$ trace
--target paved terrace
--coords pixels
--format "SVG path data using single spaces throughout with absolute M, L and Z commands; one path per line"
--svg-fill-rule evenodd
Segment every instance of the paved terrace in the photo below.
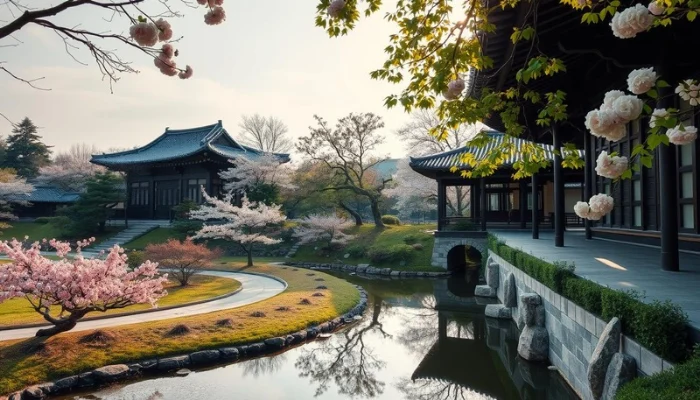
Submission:
M 634 289 L 646 293 L 646 300 L 671 300 L 682 307 L 688 315 L 692 326 L 700 331 L 700 255 L 680 252 L 680 272 L 671 272 L 660 270 L 660 252 L 658 248 L 641 246 L 604 240 L 586 240 L 583 231 L 566 231 L 565 236 L 565 248 L 554 247 L 554 232 L 540 231 L 540 240 L 533 240 L 530 231 L 494 230 L 494 233 L 511 247 L 518 248 L 548 261 L 564 261 L 575 262 L 575 274 L 615 289 Z

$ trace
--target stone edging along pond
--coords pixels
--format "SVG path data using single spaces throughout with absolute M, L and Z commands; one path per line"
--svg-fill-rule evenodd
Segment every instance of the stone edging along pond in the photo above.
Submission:
M 322 333 L 330 332 L 342 326 L 355 322 L 355 317 L 363 314 L 367 306 L 367 292 L 360 286 L 355 285 L 360 293 L 360 300 L 352 309 L 337 318 L 285 336 L 273 337 L 252 344 L 222 347 L 217 349 L 202 350 L 183 355 L 150 359 L 133 363 L 110 365 L 99 368 L 80 374 L 67 377 L 51 382 L 34 385 L 5 396 L 0 396 L 0 400 L 38 400 L 54 395 L 66 394 L 75 389 L 83 389 L 112 383 L 150 374 L 164 373 L 187 367 L 194 367 L 211 365 L 240 360 L 277 352 L 289 346 L 312 340 Z
M 346 264 L 299 262 L 285 261 L 283 265 L 312 269 L 313 270 L 338 270 L 343 272 L 363 274 L 388 276 L 396 278 L 413 278 L 424 277 L 433 278 L 446 277 L 451 275 L 449 271 L 441 272 L 404 271 L 393 270 L 390 268 L 380 268 L 367 265 L 352 265 Z

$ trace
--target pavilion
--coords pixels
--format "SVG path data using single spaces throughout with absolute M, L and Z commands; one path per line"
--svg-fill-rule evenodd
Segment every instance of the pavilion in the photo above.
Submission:
M 616 152 L 638 163 L 631 155 L 631 148 L 647 139 L 648 118 L 628 124 L 626 137 L 614 144 L 595 137 L 583 126 L 587 112 L 599 107 L 607 91 L 625 89 L 627 76 L 634 69 L 652 66 L 671 86 L 660 90 L 657 108 L 673 107 L 688 112 L 684 122 L 688 125 L 698 125 L 697 109 L 673 94 L 673 88 L 678 81 L 700 76 L 697 59 L 689 50 L 700 44 L 699 25 L 683 20 L 674 21 L 670 28 L 658 27 L 639 34 L 634 38 L 622 40 L 615 37 L 607 20 L 596 24 L 581 23 L 582 12 L 555 0 L 544 0 L 537 2 L 520 2 L 514 7 L 497 7 L 497 0 L 487 0 L 490 12 L 487 18 L 495 27 L 495 31 L 480 34 L 483 54 L 493 60 L 493 68 L 472 72 L 467 83 L 467 96 L 479 97 L 483 90 L 499 91 L 520 85 L 521 90 L 534 89 L 542 93 L 560 90 L 566 93 L 568 119 L 546 127 L 536 125 L 540 106 L 526 104 L 519 115 L 520 123 L 529 127 L 526 136 L 535 142 L 551 144 L 558 149 L 565 141 L 585 150 L 586 158 L 583 176 L 586 200 L 596 193 L 607 193 L 616 200 L 613 212 L 600 221 L 585 221 L 586 239 L 600 238 L 661 247 L 661 268 L 677 272 L 679 268 L 679 253 L 680 249 L 700 251 L 700 215 L 698 211 L 700 148 L 698 141 L 684 146 L 662 145 L 657 148 L 651 168 L 642 167 L 629 179 L 616 182 L 597 176 L 593 164 L 601 151 Z M 516 80 L 516 73 L 525 64 L 532 47 L 529 41 L 513 43 L 511 36 L 514 29 L 529 25 L 537 27 L 537 51 L 561 59 L 566 65 L 566 71 L 523 83 Z M 567 211 L 564 193 L 567 173 L 561 165 L 561 156 L 554 155 L 551 169 L 554 189 L 554 245 L 563 247 Z M 499 113 L 493 112 L 482 122 L 495 130 L 505 130 Z
M 137 219 L 172 219 L 173 207 L 188 199 L 201 204 L 203 200 L 201 188 L 211 195 L 220 195 L 224 189 L 218 172 L 233 167 L 229 161 L 241 158 L 254 159 L 262 155 L 262 151 L 240 144 L 229 135 L 220 120 L 215 124 L 189 129 L 172 129 L 166 128 L 164 133 L 147 145 L 128 151 L 108 154 L 94 155 L 91 162 L 126 174 L 127 193 L 126 217 Z M 282 162 L 289 162 L 289 154 L 276 154 Z
M 468 170 L 469 166 L 460 161 L 462 155 L 471 153 L 478 159 L 485 157 L 491 150 L 501 145 L 506 136 L 501 133 L 489 130 L 490 141 L 485 147 L 467 146 L 441 153 L 420 157 L 411 157 L 409 164 L 413 170 L 425 176 L 436 180 L 438 187 L 438 231 L 447 230 L 465 220 L 472 222 L 484 231 L 489 227 L 510 227 L 524 229 L 531 226 L 534 238 L 538 236 L 541 223 L 552 223 L 557 201 L 554 191 L 552 168 L 544 170 L 529 179 L 514 180 L 512 176 L 514 172 L 513 165 L 521 159 L 521 155 L 515 151 L 493 175 L 481 178 L 466 178 L 450 171 L 453 166 L 461 170 Z M 583 199 L 583 170 L 567 170 L 564 176 L 564 189 L 559 193 L 565 206 L 570 212 L 565 212 L 566 222 L 570 225 L 582 225 L 583 221 L 573 213 L 573 204 Z M 470 215 L 467 217 L 447 215 L 446 198 L 446 189 L 450 186 L 470 186 Z M 553 145 L 539 144 L 547 161 L 552 162 L 555 158 Z M 520 138 L 513 139 L 515 148 L 534 143 Z

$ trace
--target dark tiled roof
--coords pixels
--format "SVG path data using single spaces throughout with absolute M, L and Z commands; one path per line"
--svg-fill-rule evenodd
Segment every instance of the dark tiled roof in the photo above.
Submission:
M 97 155 L 93 155 L 91 162 L 108 167 L 114 167 L 122 165 L 130 165 L 144 163 L 165 162 L 187 157 L 206 151 L 210 151 L 222 157 L 229 158 L 245 157 L 247 158 L 258 157 L 262 152 L 239 144 L 230 136 L 219 121 L 215 124 L 195 128 L 174 130 L 168 129 L 160 136 L 152 142 L 142 147 L 132 150 L 117 153 Z M 289 154 L 277 154 L 285 161 L 289 160 Z
M 27 201 L 31 203 L 59 203 L 66 204 L 73 203 L 79 199 L 80 195 L 79 193 L 66 191 L 62 189 L 52 186 L 35 186 L 33 191 L 27 196 L 18 197 L 17 200 Z
M 487 144 L 482 147 L 471 146 L 467 145 L 460 148 L 441 153 L 420 157 L 410 157 L 410 166 L 415 170 L 420 170 L 449 171 L 451 167 L 455 166 L 461 170 L 469 169 L 469 166 L 460 161 L 461 156 L 471 153 L 478 160 L 486 158 L 492 149 L 498 148 L 503 143 L 505 135 L 499 132 L 493 131 L 485 132 L 491 139 Z M 534 145 L 538 146 L 544 150 L 544 155 L 549 162 L 554 160 L 553 145 L 539 144 L 520 138 L 509 138 L 517 150 L 525 145 Z M 522 159 L 521 153 L 515 151 L 504 161 L 503 166 L 509 167 Z M 579 149 L 579 155 L 583 158 L 584 152 Z

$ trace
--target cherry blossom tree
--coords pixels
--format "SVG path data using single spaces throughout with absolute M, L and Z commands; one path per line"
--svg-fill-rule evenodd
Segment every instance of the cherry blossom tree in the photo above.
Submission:
M 12 262 L 0 265 L 0 302 L 12 298 L 23 297 L 27 299 L 33 309 L 54 327 L 38 330 L 35 336 L 50 336 L 73 329 L 79 320 L 91 312 L 105 312 L 112 309 L 124 308 L 130 305 L 147 303 L 155 307 L 158 299 L 168 294 L 162 287 L 167 281 L 167 275 L 158 276 L 157 264 L 147 261 L 132 271 L 128 270 L 127 257 L 119 246 L 114 246 L 105 257 L 85 258 L 80 252 L 82 248 L 90 244 L 94 239 L 79 242 L 75 254 L 71 254 L 71 248 L 68 243 L 55 240 L 43 241 L 55 249 L 59 260 L 53 260 L 42 255 L 40 250 L 42 243 L 36 242 L 25 248 L 22 243 L 14 239 L 0 242 L 0 253 L 6 255 Z
M 244 195 L 239 206 L 233 204 L 233 193 L 229 192 L 222 200 L 208 195 L 203 191 L 205 202 L 199 209 L 190 211 L 190 218 L 205 221 L 204 226 L 191 239 L 221 239 L 230 241 L 239 245 L 247 255 L 248 261 L 247 266 L 253 266 L 253 250 L 256 245 L 273 245 L 282 241 L 271 236 L 274 232 L 287 218 L 280 211 L 281 205 L 268 205 L 261 202 L 252 202 Z
M 145 249 L 146 259 L 156 262 L 163 268 L 169 269 L 171 276 L 175 278 L 182 286 L 187 286 L 194 275 L 198 273 L 203 269 L 212 265 L 212 261 L 221 256 L 221 251 L 209 249 L 205 244 L 196 244 L 190 239 L 182 241 L 170 238 L 167 242 L 158 244 L 149 244 Z
M 26 180 L 17 176 L 14 170 L 10 169 L 0 169 L 0 221 L 5 220 L 13 220 L 17 219 L 16 215 L 13 213 L 12 206 L 15 205 L 25 206 L 29 205 L 28 198 L 30 194 L 34 191 L 34 186 L 26 182 Z M 0 229 L 5 229 L 10 226 L 4 222 L 0 222 Z
M 84 191 L 88 180 L 98 174 L 106 171 L 104 167 L 94 164 L 90 162 L 93 154 L 97 154 L 100 151 L 94 146 L 89 146 L 85 144 L 73 145 L 68 151 L 57 154 L 53 163 L 40 169 L 36 182 L 40 184 L 47 184 L 56 186 L 66 190 L 80 192 Z
M 335 245 L 345 245 L 354 237 L 343 232 L 352 227 L 354 223 L 344 218 L 341 218 L 334 215 L 325 215 L 315 214 L 306 217 L 299 221 L 301 225 L 294 229 L 294 237 L 298 238 L 300 244 L 305 244 L 318 241 L 324 243 L 324 248 L 328 249 Z
M 173 2 L 162 0 L 65 0 L 49 4 L 37 4 L 24 0 L 11 0 L 4 3 L 2 18 L 4 25 L 0 26 L 0 47 L 24 45 L 15 35 L 22 29 L 28 26 L 41 27 L 57 35 L 63 40 L 65 50 L 71 58 L 82 64 L 86 64 L 81 57 L 87 53 L 92 57 L 100 72 L 111 85 L 118 80 L 121 74 L 138 72 L 129 62 L 120 56 L 115 48 L 119 46 L 128 49 L 134 49 L 152 59 L 156 67 L 165 75 L 188 79 L 194 74 L 191 66 L 178 66 L 175 59 L 180 53 L 174 46 L 181 37 L 177 35 L 177 25 L 173 19 L 184 16 L 183 11 L 197 9 L 197 5 L 203 6 L 204 10 L 195 10 L 201 13 L 205 24 L 217 25 L 223 22 L 226 16 L 222 0 L 204 0 Z M 0 61 L 0 71 L 35 88 L 39 88 L 37 81 L 44 78 L 22 76 L 8 67 L 6 61 Z M 80 11 L 85 12 L 92 11 L 90 19 L 84 20 L 78 25 L 72 25 L 68 21 Z
M 264 201 L 268 203 L 276 203 L 281 192 L 295 189 L 295 185 L 291 183 L 292 169 L 288 163 L 284 163 L 279 157 L 271 153 L 264 153 L 260 155 L 253 155 L 249 157 L 241 157 L 229 161 L 236 166 L 220 172 L 219 176 L 225 181 L 224 191 L 245 192 L 253 201 Z

